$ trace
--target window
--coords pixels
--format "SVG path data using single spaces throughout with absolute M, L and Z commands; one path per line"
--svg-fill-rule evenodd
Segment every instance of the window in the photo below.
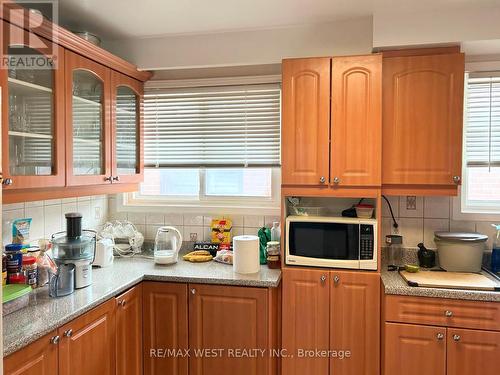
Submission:
M 147 89 L 144 98 L 144 153 L 145 177 L 139 192 L 128 195 L 127 205 L 154 205 L 190 208 L 233 208 L 271 210 L 275 213 L 279 209 L 280 169 L 280 101 L 281 91 L 278 83 L 179 88 L 163 88 Z
M 464 116 L 464 181 L 461 194 L 461 213 L 481 213 L 500 214 L 500 72 L 498 73 L 470 73 L 466 78 Z

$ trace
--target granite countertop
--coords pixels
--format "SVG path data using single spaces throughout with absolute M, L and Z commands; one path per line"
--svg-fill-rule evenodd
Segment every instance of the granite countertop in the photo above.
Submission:
M 424 287 L 415 287 L 409 286 L 397 271 L 387 271 L 387 267 L 383 267 L 381 274 L 381 278 L 384 286 L 385 294 L 394 295 L 417 296 L 467 300 L 490 301 L 500 302 L 500 292 L 457 289 L 432 288 Z
M 281 277 L 281 271 L 262 266 L 259 273 L 246 275 L 233 273 L 232 266 L 215 262 L 199 263 L 192 263 L 181 260 L 175 264 L 163 266 L 155 265 L 152 259 L 140 257 L 132 258 L 115 258 L 113 266 L 105 268 L 93 268 L 93 285 L 77 290 L 71 295 L 58 298 L 49 298 L 47 286 L 35 290 L 31 293 L 29 306 L 3 317 L 3 356 L 9 355 L 96 306 L 117 295 L 144 280 L 172 282 L 217 284 L 253 287 L 278 287 Z

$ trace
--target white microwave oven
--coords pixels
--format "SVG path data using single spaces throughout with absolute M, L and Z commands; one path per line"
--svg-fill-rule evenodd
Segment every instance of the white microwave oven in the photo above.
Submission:
M 377 270 L 377 221 L 373 219 L 365 219 L 341 217 L 297 216 L 287 216 L 286 223 L 285 263 L 289 265 L 371 270 Z

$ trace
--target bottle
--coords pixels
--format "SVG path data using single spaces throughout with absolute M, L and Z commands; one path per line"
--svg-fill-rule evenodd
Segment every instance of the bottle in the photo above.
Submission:
M 273 222 L 273 225 L 271 229 L 271 241 L 281 242 L 280 241 L 280 235 L 279 222 Z
M 493 228 L 494 226 L 496 230 L 496 235 L 493 243 L 493 247 L 491 259 L 491 271 L 494 273 L 499 273 L 500 271 L 500 224 L 492 224 Z

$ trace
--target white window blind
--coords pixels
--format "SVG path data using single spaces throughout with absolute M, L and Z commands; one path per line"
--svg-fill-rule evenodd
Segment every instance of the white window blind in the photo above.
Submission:
M 144 96 L 144 155 L 146 167 L 258 166 L 276 166 L 280 164 L 280 87 L 277 83 L 239 86 L 202 87 L 175 89 L 147 89 Z
M 470 73 L 467 83 L 466 108 L 466 132 L 465 130 L 466 164 L 469 167 L 500 167 L 500 73 L 495 74 L 489 73 L 472 74 Z

